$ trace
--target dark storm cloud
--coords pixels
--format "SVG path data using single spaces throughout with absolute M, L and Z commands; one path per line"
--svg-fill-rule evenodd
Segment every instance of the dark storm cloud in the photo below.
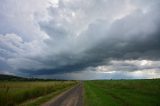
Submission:
M 84 32 L 82 34 L 78 39 L 81 39 L 77 41 L 81 46 L 81 41 L 83 43 L 88 47 L 82 54 L 71 55 L 73 54 L 71 50 L 69 55 L 63 53 L 67 56 L 72 55 L 72 58 L 67 60 L 64 58 L 60 58 L 62 59 L 58 62 L 64 62 L 65 61 L 73 63 L 70 66 L 69 63 L 67 63 L 63 65 L 58 66 L 52 69 L 44 69 L 37 71 L 32 71 L 35 73 L 43 74 L 60 73 L 72 71 L 77 71 L 82 70 L 90 66 L 97 66 L 104 63 L 102 62 L 109 58 L 118 59 L 135 59 L 142 58 L 147 59 L 147 58 L 151 59 L 159 57 L 159 53 L 160 47 L 159 40 L 159 30 L 158 32 L 159 26 L 159 8 L 155 5 L 152 10 L 145 14 L 140 10 L 121 19 L 114 22 L 109 26 L 106 24 L 104 24 L 105 20 L 100 21 L 96 22 L 97 20 L 93 23 L 89 25 L 88 29 Z M 66 31 L 61 26 L 55 25 L 52 21 L 45 25 L 41 24 L 41 29 L 45 31 L 49 36 L 53 37 L 51 41 L 56 40 L 58 39 L 59 43 L 61 43 L 58 38 L 62 36 L 66 36 L 61 38 L 63 40 L 68 35 Z M 77 56 L 82 56 L 83 59 L 77 60 Z M 64 57 L 61 53 L 58 57 Z M 151 15 L 156 16 L 156 18 L 152 17 L 151 16 Z M 156 54 L 158 55 L 152 55 L 152 53 Z M 47 63 L 51 63 L 50 61 L 48 62 L 44 62 Z M 75 45 L 77 44 L 71 43 L 71 44 Z M 147 30 L 151 30 L 152 31 L 147 31 Z M 76 62 L 72 62 L 75 61 L 76 59 Z
M 71 44 L 66 43 L 65 47 L 70 48 L 71 48 L 71 51 L 64 51 L 64 54 L 59 53 L 56 58 L 60 61 L 58 62 L 67 62 L 63 65 L 56 64 L 58 65 L 55 68 L 38 70 L 37 71 L 33 71 L 34 74 L 43 74 L 62 73 L 67 72 L 78 71 L 83 70 L 88 67 L 97 67 L 95 66 L 106 64 L 106 60 L 115 59 L 121 60 L 138 59 L 144 59 L 159 60 L 160 56 L 160 37 L 159 32 L 160 26 L 159 1 L 156 5 L 156 3 L 149 8 L 151 8 L 147 13 L 143 13 L 143 11 L 141 10 L 137 10 L 123 18 L 117 20 L 110 24 L 104 20 L 95 20 L 94 22 L 90 23 L 87 29 L 78 36 L 76 43 L 75 42 L 69 43 Z M 64 44 L 63 38 L 66 42 L 71 42 L 69 37 L 67 40 L 66 39 L 67 35 L 68 37 L 68 32 L 62 28 L 61 29 L 61 25 L 56 25 L 51 21 L 50 21 L 45 24 L 46 25 L 40 24 L 42 30 L 43 30 L 52 38 L 51 42 L 55 40 L 59 41 L 59 46 L 60 44 L 61 46 L 62 40 Z M 75 51 L 82 48 L 85 48 L 82 52 L 75 54 Z M 139 68 L 129 67 L 127 68 L 130 70 L 136 70 Z M 60 57 L 71 57 L 69 56 L 73 57 L 69 59 L 63 58 L 59 58 Z M 79 48 L 73 48 L 73 45 L 75 45 Z M 52 46 L 51 43 L 49 43 L 49 46 Z M 50 61 L 48 62 L 44 62 L 47 63 L 51 63 Z M 59 37 L 61 37 L 60 41 Z M 69 64 L 71 63 L 72 65 Z
M 159 32 L 160 26 L 160 15 L 158 11 L 160 10 L 159 5 L 158 7 L 159 4 L 155 5 L 154 4 L 153 10 L 150 10 L 150 12 L 145 14 L 144 14 L 140 11 L 141 12 L 138 11 L 132 14 L 127 16 L 122 19 L 116 21 L 110 26 L 109 31 L 105 33 L 107 37 L 105 37 L 94 47 L 90 50 L 88 52 L 94 55 L 92 56 L 94 57 L 98 57 L 98 58 L 102 56 L 102 60 L 104 58 L 108 58 L 110 57 L 118 59 L 135 59 L 139 58 L 150 59 L 159 59 L 160 55 L 160 30 Z M 97 53 L 97 56 L 93 56 L 96 55 Z M 93 32 L 94 33 L 95 29 Z M 98 32 L 97 35 L 98 37 Z
M 29 4 L 20 10 L 16 8 L 11 11 L 9 11 L 12 6 L 13 2 L 7 2 L 3 4 L 3 10 L 9 13 L 11 15 L 8 15 L 1 11 L 0 15 L 3 21 L 0 25 L 0 28 L 7 27 L 5 31 L 0 30 L 0 53 L 8 65 L 22 73 L 33 75 L 47 75 L 54 74 L 86 71 L 87 69 L 97 71 L 97 67 L 105 65 L 110 67 L 112 71 L 124 70 L 128 71 L 135 70 L 153 69 L 155 67 L 143 67 L 135 65 L 131 62 L 124 64 L 125 60 L 135 60 L 142 61 L 140 60 L 160 61 L 160 12 L 160 2 L 156 0 L 151 1 L 139 0 L 129 1 L 131 0 L 86 0 L 88 1 L 78 0 L 74 1 L 70 0 L 65 1 L 61 0 L 56 3 L 52 1 L 44 6 L 43 7 L 44 1 L 40 2 L 36 8 L 30 9 L 34 2 L 30 0 Z M 110 63 L 114 60 L 121 61 L 121 64 Z M 18 2 L 15 5 L 21 6 L 22 2 Z M 159 66 L 156 63 L 155 68 L 159 70 Z M 7 26 L 15 26 L 13 28 Z M 29 16 L 27 19 L 23 18 Z M 19 23 L 16 26 L 15 23 Z M 16 34 L 10 34 L 11 32 Z M 21 18 L 21 13 L 23 13 Z M 6 53 L 1 53 L 5 51 Z

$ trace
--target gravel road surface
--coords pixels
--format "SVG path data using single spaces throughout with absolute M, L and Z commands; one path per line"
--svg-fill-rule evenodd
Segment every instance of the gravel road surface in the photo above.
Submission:
M 53 98 L 53 100 L 51 100 L 41 106 L 83 106 L 83 86 L 82 81 L 81 83 L 70 89 L 57 96 L 56 98 Z

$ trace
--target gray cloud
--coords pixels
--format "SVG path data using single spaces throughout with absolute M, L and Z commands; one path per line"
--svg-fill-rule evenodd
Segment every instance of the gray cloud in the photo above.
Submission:
M 86 1 L 78 0 L 74 1 L 70 0 L 65 1 L 61 0 L 57 3 L 51 2 L 39 2 L 38 6 L 31 9 L 30 5 L 34 5 L 35 2 L 31 0 L 26 2 L 24 1 L 17 1 L 15 5 L 21 7 L 25 3 L 29 4 L 20 10 L 16 8 L 10 11 L 15 2 L 6 1 L 0 4 L 3 11 L 0 11 L 0 17 L 2 17 L 2 24 L 0 24 L 0 29 L 6 29 L 4 30 L 0 30 L 0 51 L 1 57 L 3 57 L 7 64 L 15 70 L 18 70 L 23 73 L 27 73 L 35 75 L 43 75 L 81 71 L 85 70 L 91 67 L 96 71 L 96 67 L 104 65 L 117 67 L 116 72 L 118 69 L 125 70 L 122 64 L 118 67 L 117 64 L 109 64 L 113 60 L 118 60 L 122 61 L 129 60 L 143 60 L 158 61 L 160 58 L 160 37 L 159 33 L 160 24 L 159 1 L 155 0 L 151 1 L 137 0 L 132 1 L 130 0 L 99 0 L 101 1 L 91 0 Z M 133 67 L 129 65 L 126 67 L 128 71 L 142 69 L 139 67 Z

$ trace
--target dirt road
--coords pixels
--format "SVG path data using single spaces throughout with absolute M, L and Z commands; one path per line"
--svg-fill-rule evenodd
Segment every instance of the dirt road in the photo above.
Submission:
M 83 104 L 83 89 L 82 85 L 83 87 L 82 83 L 81 83 L 77 85 L 73 88 L 72 88 L 69 90 L 61 94 L 52 100 L 42 105 L 43 106 L 82 106 Z

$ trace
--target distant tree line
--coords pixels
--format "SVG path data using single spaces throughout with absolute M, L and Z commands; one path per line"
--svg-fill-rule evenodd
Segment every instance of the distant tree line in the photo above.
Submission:
M 33 78 L 26 78 L 12 75 L 8 75 L 0 74 L 0 81 L 65 81 L 67 80 L 57 79 L 47 79 L 35 78 L 31 77 Z

